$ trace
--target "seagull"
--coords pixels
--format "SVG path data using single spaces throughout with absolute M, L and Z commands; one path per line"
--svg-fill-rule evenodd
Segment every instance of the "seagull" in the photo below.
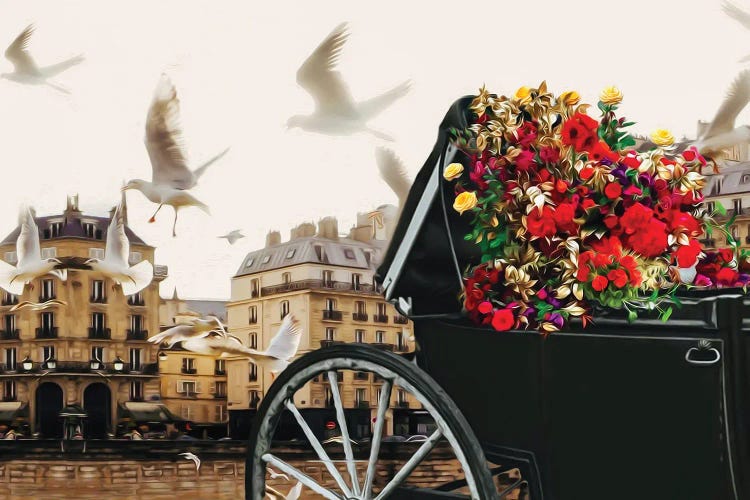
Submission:
M 382 147 L 378 147 L 375 152 L 377 165 L 381 176 L 386 183 L 394 192 L 398 199 L 398 208 L 390 223 L 386 225 L 387 233 L 387 239 L 391 239 L 396 224 L 400 218 L 404 206 L 410 190 L 412 183 L 401 160 L 389 149 Z M 384 213 L 385 218 L 389 218 L 388 214 Z
M 738 7 L 732 3 L 726 1 L 722 3 L 722 9 L 726 14 L 734 19 L 746 28 L 750 30 L 750 12 L 749 12 Z M 741 58 L 739 62 L 746 62 L 750 61 L 750 55 Z
M 269 467 L 267 467 L 267 471 L 270 475 L 271 479 L 272 479 L 282 478 L 289 482 L 289 478 L 286 474 L 280 473 L 279 473 Z
M 228 241 L 230 245 L 232 245 L 238 240 L 245 237 L 241 232 L 240 230 L 232 230 L 232 231 L 226 234 L 227 235 L 220 236 L 217 238 L 226 238 Z
M 735 119 L 750 101 L 750 69 L 745 69 L 737 76 L 730 86 L 725 98 L 712 121 L 703 133 L 693 145 L 703 156 L 718 156 L 725 150 L 738 144 L 750 142 L 750 126 L 745 125 L 735 128 Z
M 199 318 L 194 319 L 191 324 L 180 324 L 170 328 L 149 338 L 148 341 L 155 344 L 159 344 L 167 342 L 169 348 L 178 342 L 183 342 L 183 348 L 185 342 L 191 340 L 205 337 L 212 333 L 218 336 L 225 336 L 227 334 L 217 317 L 209 316 L 205 319 Z
M 322 442 L 321 444 L 327 444 L 334 443 L 343 444 L 344 442 L 343 437 L 341 436 L 334 436 Z M 358 445 L 358 444 L 355 440 L 349 439 L 350 444 Z
M 301 494 L 302 489 L 303 485 L 300 481 L 295 486 L 290 489 L 289 493 L 285 495 L 274 488 L 266 484 L 267 496 L 272 500 L 298 500 Z
M 346 23 L 342 23 L 333 30 L 300 67 L 296 75 L 297 83 L 315 99 L 316 109 L 312 115 L 295 115 L 288 120 L 287 128 L 298 127 L 310 132 L 332 135 L 348 135 L 358 132 L 367 132 L 381 139 L 394 141 L 389 135 L 369 127 L 367 123 L 382 112 L 397 100 L 408 93 L 411 83 L 407 81 L 376 97 L 360 102 L 355 102 L 346 83 L 336 68 L 342 48 L 348 36 Z
M 63 281 L 67 280 L 67 273 L 65 269 L 56 269 L 63 262 L 56 258 L 42 258 L 39 234 L 39 230 L 29 207 L 22 207 L 19 216 L 20 232 L 16 242 L 17 265 L 15 267 L 5 262 L 0 260 L 0 287 L 10 293 L 16 295 L 22 295 L 25 285 L 29 284 L 33 290 L 33 279 L 48 274 L 55 276 Z
M 301 337 L 302 330 L 293 314 L 288 314 L 284 318 L 278 331 L 271 340 L 268 348 L 264 351 L 249 348 L 243 344 L 239 338 L 226 332 L 214 331 L 205 335 L 195 336 L 182 342 L 182 347 L 187 350 L 198 353 L 224 357 L 236 356 L 249 358 L 252 363 L 268 368 L 273 378 L 290 364 L 289 360 L 297 353 Z
M 146 123 L 145 144 L 152 167 L 152 181 L 133 179 L 126 183 L 122 190 L 137 189 L 149 200 L 159 205 L 149 222 L 154 222 L 156 215 L 163 205 L 171 205 L 175 212 L 172 237 L 176 236 L 176 224 L 179 210 L 184 207 L 195 206 L 210 214 L 208 206 L 186 191 L 195 186 L 208 167 L 228 153 L 229 147 L 194 170 L 190 170 L 187 165 L 187 156 L 183 142 L 183 133 L 180 123 L 179 101 L 175 87 L 167 75 L 162 74 L 149 110 Z
M 124 295 L 132 295 L 147 287 L 153 281 L 153 266 L 149 261 L 144 260 L 131 267 L 128 262 L 130 253 L 130 244 L 125 231 L 125 225 L 122 207 L 122 202 L 116 208 L 108 228 L 105 246 L 104 259 L 92 258 L 86 260 L 85 264 L 89 265 L 93 271 L 98 272 L 112 279 L 115 283 L 120 285 Z
M 34 27 L 31 23 L 11 44 L 5 51 L 5 56 L 14 66 L 14 73 L 0 73 L 0 77 L 21 83 L 38 85 L 45 84 L 63 93 L 70 94 L 70 91 L 60 84 L 50 81 L 49 78 L 56 76 L 71 67 L 81 63 L 84 59 L 83 55 L 78 55 L 57 64 L 39 68 L 27 50 L 30 39 L 34 31 Z
M 197 472 L 200 469 L 201 461 L 198 456 L 190 452 L 187 452 L 178 454 L 186 459 L 191 460 L 195 463 Z
M 10 308 L 9 312 L 12 312 L 26 308 L 29 308 L 35 311 L 43 310 L 50 307 L 58 305 L 65 306 L 67 305 L 67 302 L 60 300 L 56 299 L 52 299 L 41 303 L 37 303 L 29 301 L 24 301 L 17 304 Z

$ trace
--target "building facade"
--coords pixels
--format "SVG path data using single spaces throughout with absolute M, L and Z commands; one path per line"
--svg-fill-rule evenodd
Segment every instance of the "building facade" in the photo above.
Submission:
M 167 266 L 154 266 L 154 279 L 148 287 L 135 295 L 124 296 L 120 287 L 105 277 L 85 268 L 82 262 L 91 257 L 103 258 L 109 218 L 85 215 L 79 209 L 77 195 L 68 198 L 66 210 L 62 214 L 35 218 L 40 234 L 42 257 L 57 257 L 71 265 L 65 283 L 50 275 L 42 276 L 24 289 L 23 295 L 17 296 L 2 291 L 0 345 L 3 405 L 24 407 L 27 421 L 23 423 L 28 432 L 46 437 L 61 437 L 63 428 L 57 413 L 64 407 L 79 405 L 87 412 L 85 436 L 102 439 L 116 432 L 118 415 L 125 403 L 159 399 L 159 384 L 156 348 L 146 341 L 150 332 L 158 331 L 159 282 L 167 276 Z M 130 264 L 145 260 L 154 263 L 154 250 L 126 227 L 131 247 Z M 11 264 L 16 264 L 16 241 L 20 231 L 19 226 L 0 242 L 0 258 Z M 42 302 L 54 298 L 64 301 L 66 305 L 56 305 L 41 311 L 26 308 L 11 313 L 12 306 L 20 301 Z M 127 208 L 123 201 L 123 209 L 127 221 Z
M 232 279 L 231 298 L 227 306 L 228 324 L 231 332 L 252 348 L 265 349 L 278 329 L 284 316 L 292 312 L 301 323 L 303 330 L 298 356 L 335 343 L 365 343 L 396 352 L 413 351 L 411 323 L 385 301 L 374 281 L 375 270 L 387 245 L 388 222 L 396 222 L 383 217 L 382 207 L 373 213 L 359 215 L 357 224 L 346 237 L 339 237 L 337 221 L 333 218 L 322 219 L 316 228 L 312 223 L 304 223 L 292 229 L 290 239 L 282 243 L 279 232 L 268 233 L 265 247 L 248 254 Z M 234 437 L 245 438 L 255 411 L 272 382 L 271 373 L 265 373 L 247 360 L 233 359 L 227 361 L 229 394 L 230 431 Z M 343 374 L 340 388 L 353 436 L 369 436 L 381 382 L 371 374 L 348 372 Z M 320 378 L 297 392 L 294 402 L 319 431 L 333 416 L 333 404 L 328 381 Z M 398 432 L 399 423 L 418 405 L 406 391 L 395 388 L 387 418 L 387 433 Z

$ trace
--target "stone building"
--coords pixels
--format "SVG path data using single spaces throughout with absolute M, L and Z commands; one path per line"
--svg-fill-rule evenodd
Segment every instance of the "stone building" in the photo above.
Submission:
M 252 348 L 266 349 L 286 313 L 293 312 L 304 329 L 298 355 L 336 343 L 366 343 L 397 352 L 407 352 L 413 347 L 410 341 L 412 328 L 407 318 L 398 315 L 391 304 L 386 303 L 374 282 L 374 272 L 385 250 L 391 229 L 387 226 L 395 223 L 393 207 L 385 206 L 367 214 L 359 214 L 357 224 L 346 237 L 339 236 L 337 220 L 330 217 L 320 220 L 317 227 L 311 223 L 303 223 L 292 229 L 289 241 L 282 242 L 280 232 L 268 232 L 265 248 L 248 253 L 232 280 L 230 301 L 227 306 L 228 322 L 231 332 Z M 229 379 L 228 405 L 230 418 L 230 431 L 234 437 L 245 438 L 255 411 L 272 382 L 271 374 L 263 372 L 245 360 L 229 360 L 227 364 Z M 380 383 L 369 374 L 344 373 L 341 388 L 344 404 L 350 416 L 353 437 L 369 435 Z M 320 379 L 298 391 L 295 401 L 303 414 L 320 430 L 333 415 L 331 394 L 326 381 Z M 392 409 L 388 415 L 388 432 L 393 433 L 394 422 L 404 425 L 411 409 L 416 407 L 415 401 L 404 391 L 393 389 Z
M 25 407 L 29 431 L 47 437 L 62 436 L 62 425 L 57 415 L 64 406 L 81 405 L 87 414 L 86 437 L 103 438 L 116 430 L 118 414 L 131 402 L 158 399 L 159 383 L 156 360 L 157 348 L 146 341 L 149 334 L 158 330 L 159 283 L 167 276 L 167 266 L 154 266 L 154 281 L 137 295 L 124 296 L 120 287 L 81 265 L 87 258 L 103 256 L 110 218 L 85 215 L 79 208 L 77 195 L 68 198 L 63 214 L 35 218 L 40 234 L 42 256 L 60 258 L 79 267 L 69 269 L 65 283 L 50 274 L 37 279 L 18 297 L 2 291 L 0 345 L 3 405 Z M 126 227 L 126 234 L 131 244 L 130 263 L 136 263 L 144 259 L 154 263 L 154 249 Z M 21 230 L 19 226 L 0 242 L 0 257 L 11 265 L 16 263 L 16 240 Z M 63 300 L 67 305 L 55 305 L 40 312 L 26 308 L 11 313 L 12 306 L 20 301 L 43 302 L 53 298 Z M 123 200 L 123 210 L 127 221 L 127 208 Z

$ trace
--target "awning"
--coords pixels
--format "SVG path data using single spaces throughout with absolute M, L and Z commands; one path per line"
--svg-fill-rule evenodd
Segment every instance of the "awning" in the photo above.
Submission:
M 183 422 L 186 420 L 172 414 L 168 408 L 164 404 L 148 402 L 124 402 L 119 405 L 122 411 L 121 418 L 125 417 L 129 417 L 132 421 L 140 423 L 166 423 Z
M 5 422 L 3 423 L 11 422 L 18 417 L 26 416 L 28 407 L 28 404 L 24 402 L 0 402 L 0 422 Z
M 73 417 L 84 418 L 88 417 L 87 412 L 77 405 L 70 405 L 65 407 L 59 412 L 58 417 Z

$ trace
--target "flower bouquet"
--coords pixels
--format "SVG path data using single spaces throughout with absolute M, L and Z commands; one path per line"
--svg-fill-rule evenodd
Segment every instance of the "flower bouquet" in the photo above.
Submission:
M 656 147 L 644 153 L 635 151 L 636 140 L 625 130 L 633 124 L 615 115 L 623 95 L 614 87 L 603 90 L 598 103 L 599 121 L 589 116 L 576 91 L 554 96 L 543 83 L 537 88 L 522 87 L 511 97 L 492 95 L 483 87 L 471 104 L 474 121 L 466 130 L 451 130 L 452 139 L 468 157 L 468 162 L 448 164 L 442 175 L 455 186 L 454 210 L 472 217 L 471 232 L 464 237 L 480 247 L 482 263 L 467 270 L 462 298 L 467 315 L 477 324 L 490 325 L 495 329 L 534 328 L 544 333 L 559 330 L 572 318 L 580 318 L 584 326 L 591 322 L 593 305 L 627 310 L 628 320 L 636 320 L 639 310 L 657 310 L 665 322 L 679 301 L 675 293 L 679 286 L 746 286 L 750 276 L 738 270 L 738 253 L 733 249 L 705 253 L 697 237 L 719 229 L 727 234 L 732 221 L 722 226 L 702 206 L 703 169 L 709 162 L 692 147 L 676 154 L 671 133 L 660 129 L 650 136 Z

